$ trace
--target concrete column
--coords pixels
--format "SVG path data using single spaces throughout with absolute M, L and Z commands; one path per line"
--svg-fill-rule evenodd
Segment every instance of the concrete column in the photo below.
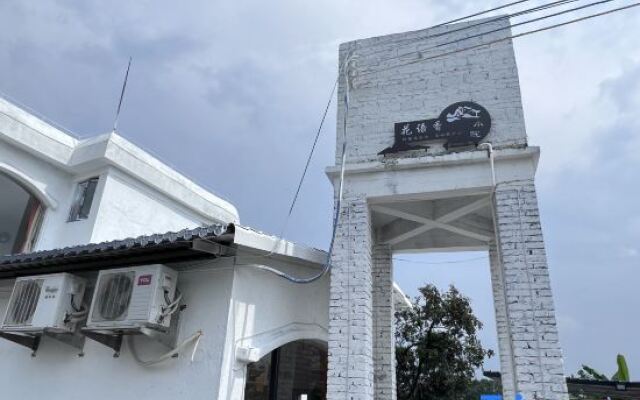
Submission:
M 393 274 L 392 253 L 389 245 L 373 245 L 373 264 L 372 280 L 373 290 L 373 351 L 374 373 L 374 400 L 396 400 L 395 349 L 394 327 L 395 323 L 393 297 Z
M 526 400 L 568 400 L 563 365 L 562 354 L 559 342 L 545 250 L 534 183 L 530 180 L 499 184 L 496 193 L 496 212 L 499 256 L 494 252 L 492 259 L 492 271 L 500 347 L 500 357 L 507 399 L 513 398 L 513 392 L 521 393 Z
M 333 265 L 331 273 L 329 318 L 328 371 L 327 400 L 373 400 L 372 317 L 372 274 L 370 217 L 365 197 L 350 195 L 344 198 L 332 260 Z

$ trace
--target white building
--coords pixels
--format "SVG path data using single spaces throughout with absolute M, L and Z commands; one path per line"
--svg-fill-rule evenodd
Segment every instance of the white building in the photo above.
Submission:
M 3 398 L 33 400 L 46 396 L 51 399 L 321 399 L 395 399 L 393 311 L 407 300 L 393 283 L 392 253 L 437 250 L 485 250 L 490 253 L 502 375 L 506 396 L 522 393 L 527 399 L 566 399 L 566 389 L 533 181 L 540 149 L 527 144 L 514 55 L 510 41 L 443 57 L 428 63 L 416 61 L 432 54 L 444 27 L 351 42 L 341 46 L 341 65 L 345 65 L 347 83 L 341 79 L 338 99 L 349 89 L 350 106 L 346 133 L 342 130 L 345 106 L 338 107 L 337 164 L 326 171 L 338 188 L 343 139 L 347 137 L 345 192 L 330 273 L 309 284 L 295 284 L 264 270 L 264 266 L 299 277 L 313 277 L 323 270 L 328 254 L 242 227 L 235 208 L 114 133 L 85 140 L 76 139 L 4 100 L 0 100 L 0 255 L 0 304 L 0 311 L 6 310 L 0 341 L 0 386 Z M 146 272 L 125 284 L 126 301 L 108 297 L 124 313 L 143 311 L 157 319 L 134 328 L 102 313 L 100 273 L 117 268 L 139 268 L 160 263 L 177 272 L 178 295 L 173 278 Z M 72 335 L 33 325 L 38 317 L 56 311 L 39 307 L 64 298 L 62 325 L 79 321 L 79 332 Z M 26 277 L 66 272 L 86 280 L 83 301 L 74 298 L 82 284 L 71 285 L 69 290 L 51 289 L 46 282 L 18 284 Z M 482 141 L 493 145 L 494 169 L 485 151 L 474 147 Z M 508 26 L 504 19 L 477 30 Z M 155 296 L 134 297 L 153 285 Z M 148 365 L 175 346 L 159 364 Z M 508 31 L 499 31 L 488 38 L 504 38 Z M 88 313 L 87 327 L 83 327 L 83 306 Z M 100 329 L 90 326 L 100 313 Z M 168 334 L 161 324 L 172 321 Z
M 246 363 L 264 358 L 268 364 L 272 350 L 282 347 L 282 356 L 290 358 L 301 351 L 325 359 L 328 318 L 328 277 L 308 285 L 295 285 L 268 273 L 245 266 L 254 263 L 273 266 L 298 276 L 309 276 L 320 272 L 326 259 L 326 253 L 277 239 L 238 225 L 238 212 L 232 205 L 199 186 L 116 134 L 109 134 L 86 140 L 78 140 L 4 100 L 0 100 L 0 251 L 7 256 L 0 257 L 0 308 L 4 316 L 16 277 L 70 271 L 95 283 L 97 270 L 161 262 L 179 271 L 178 285 L 187 308 L 180 313 L 178 344 L 198 331 L 204 332 L 192 362 L 190 346 L 178 358 L 154 367 L 142 366 L 132 358 L 128 340 L 124 341 L 118 359 L 112 356 L 115 350 L 93 340 L 85 339 L 82 351 L 45 334 L 32 358 L 30 349 L 8 340 L 0 340 L 0 385 L 3 398 L 39 399 L 46 394 L 51 398 L 135 399 L 156 397 L 169 398 L 212 399 L 242 398 L 247 379 L 258 381 L 248 386 L 254 390 L 262 390 L 264 370 L 246 370 Z M 166 352 L 168 348 L 147 337 L 135 337 L 141 358 L 152 359 Z M 299 382 L 291 390 L 310 390 L 325 384 L 326 366 L 317 381 Z M 309 366 L 321 372 L 326 360 Z M 143 236 L 177 231 L 174 235 Z M 112 241 L 138 237 L 124 242 Z

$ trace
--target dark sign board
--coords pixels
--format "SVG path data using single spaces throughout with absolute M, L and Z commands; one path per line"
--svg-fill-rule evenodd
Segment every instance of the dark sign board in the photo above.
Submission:
M 438 118 L 407 122 L 396 123 L 394 127 L 395 135 L 395 143 L 378 154 L 383 155 L 410 150 L 421 149 L 428 149 L 423 143 L 433 141 L 445 141 L 444 147 L 448 149 L 461 146 L 476 145 L 488 134 L 491 126 L 491 121 L 489 113 L 485 108 L 474 102 L 466 101 L 455 103 L 445 108 Z

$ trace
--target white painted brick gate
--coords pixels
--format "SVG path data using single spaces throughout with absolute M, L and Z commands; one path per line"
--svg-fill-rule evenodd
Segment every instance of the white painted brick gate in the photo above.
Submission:
M 436 33 L 461 26 L 457 25 L 361 40 L 343 44 L 340 49 L 340 63 L 351 53 L 347 155 L 344 198 L 332 262 L 330 305 L 328 399 L 333 400 L 396 399 L 395 388 L 392 285 L 393 275 L 391 256 L 393 252 L 425 250 L 451 251 L 464 250 L 489 250 L 499 346 L 499 354 L 505 399 L 511 399 L 520 392 L 525 399 L 568 400 L 534 181 L 540 149 L 527 144 L 515 57 L 510 41 L 425 62 L 405 63 L 433 54 L 433 45 L 453 37 L 432 37 Z M 446 106 L 460 101 L 473 101 L 485 107 L 491 115 L 492 128 L 485 140 L 494 146 L 496 185 L 492 184 L 492 172 L 486 150 L 470 147 L 451 152 L 436 144 L 425 151 L 408 151 L 384 157 L 377 154 L 394 143 L 393 123 L 437 117 Z M 343 131 L 344 105 L 339 105 L 336 165 L 326 170 L 337 188 Z M 489 35 L 481 40 L 510 35 L 507 30 Z M 344 98 L 346 84 L 341 79 L 338 98 Z M 503 26 L 509 22 L 502 19 L 490 25 Z

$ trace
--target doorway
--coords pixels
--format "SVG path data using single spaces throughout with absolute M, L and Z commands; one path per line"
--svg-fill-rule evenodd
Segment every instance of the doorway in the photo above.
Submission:
M 326 400 L 327 368 L 327 343 L 311 340 L 300 340 L 285 344 L 266 355 L 258 361 L 247 365 L 245 393 L 245 400 Z

